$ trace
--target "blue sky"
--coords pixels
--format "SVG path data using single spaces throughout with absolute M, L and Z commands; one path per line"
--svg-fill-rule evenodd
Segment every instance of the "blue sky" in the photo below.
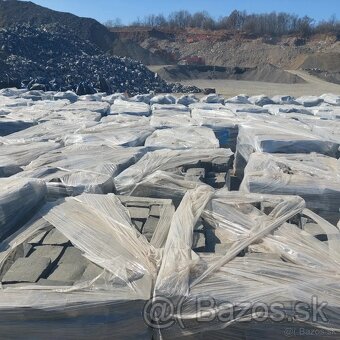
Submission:
M 173 11 L 184 9 L 192 12 L 204 10 L 208 11 L 211 15 L 217 18 L 229 14 L 233 9 L 246 10 L 250 13 L 262 13 L 274 11 L 283 11 L 300 15 L 300 16 L 307 15 L 317 20 L 328 19 L 331 15 L 336 14 L 339 20 L 340 14 L 340 0 L 155 0 L 54 0 L 33 0 L 34 3 L 56 10 L 70 12 L 80 16 L 91 17 L 103 22 L 109 19 L 121 18 L 123 23 L 129 23 L 138 17 L 142 18 L 149 14 L 157 14 L 162 13 L 166 15 Z

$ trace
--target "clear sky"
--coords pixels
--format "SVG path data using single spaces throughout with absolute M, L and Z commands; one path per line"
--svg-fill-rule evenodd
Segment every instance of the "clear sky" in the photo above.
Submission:
M 70 12 L 79 16 L 94 18 L 101 22 L 111 19 L 120 18 L 124 24 L 134 21 L 138 17 L 142 18 L 150 14 L 169 14 L 170 12 L 184 9 L 193 12 L 205 10 L 216 18 L 227 15 L 234 9 L 245 10 L 250 13 L 265 13 L 273 11 L 283 11 L 300 15 L 301 16 L 307 15 L 317 20 L 328 19 L 334 14 L 340 19 L 340 0 L 33 0 L 34 3 L 56 10 L 61 11 Z

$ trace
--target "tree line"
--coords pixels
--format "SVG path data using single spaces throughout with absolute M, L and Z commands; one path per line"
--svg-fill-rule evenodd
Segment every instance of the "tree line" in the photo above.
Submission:
M 294 33 L 306 36 L 316 33 L 331 33 L 340 34 L 340 22 L 334 15 L 328 20 L 317 22 L 308 16 L 300 17 L 296 15 L 282 12 L 279 13 L 275 12 L 263 14 L 249 14 L 245 11 L 234 10 L 230 15 L 215 19 L 204 11 L 192 14 L 187 11 L 183 10 L 172 13 L 167 17 L 161 14 L 157 15 L 149 15 L 142 19 L 138 19 L 130 24 L 129 26 L 147 27 L 169 29 L 177 29 L 196 28 L 214 30 L 224 29 L 234 31 L 242 31 L 252 33 L 258 35 L 265 35 L 280 36 Z M 108 21 L 104 24 L 110 28 L 119 27 L 123 26 L 121 21 L 118 17 L 117 19 Z

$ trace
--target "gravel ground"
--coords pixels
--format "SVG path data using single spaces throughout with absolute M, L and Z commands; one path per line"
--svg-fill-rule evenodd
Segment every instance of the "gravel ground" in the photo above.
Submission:
M 340 85 L 327 82 L 310 75 L 306 72 L 302 71 L 289 71 L 300 76 L 307 81 L 303 84 L 279 84 L 263 82 L 230 80 L 204 80 L 198 79 L 180 82 L 184 85 L 194 85 L 203 88 L 216 88 L 216 92 L 228 97 L 231 97 L 243 93 L 250 95 L 256 95 L 265 94 L 271 96 L 281 94 L 285 94 L 294 96 L 313 95 L 320 95 L 326 93 L 331 93 L 340 94 Z

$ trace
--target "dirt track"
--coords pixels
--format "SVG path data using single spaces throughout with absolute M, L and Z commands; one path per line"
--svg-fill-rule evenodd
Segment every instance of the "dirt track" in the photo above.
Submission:
M 302 84 L 279 84 L 263 82 L 251 81 L 225 80 L 203 80 L 199 79 L 184 81 L 180 83 L 187 85 L 195 85 L 201 88 L 216 88 L 216 91 L 221 94 L 228 97 L 243 93 L 249 95 L 254 95 L 265 94 L 271 96 L 279 94 L 290 95 L 297 97 L 297 96 L 308 95 L 320 95 L 326 93 L 331 93 L 340 94 L 340 85 L 335 84 L 324 81 L 316 77 L 309 75 L 307 72 L 294 70 L 289 72 L 296 74 L 306 80 L 306 83 Z

